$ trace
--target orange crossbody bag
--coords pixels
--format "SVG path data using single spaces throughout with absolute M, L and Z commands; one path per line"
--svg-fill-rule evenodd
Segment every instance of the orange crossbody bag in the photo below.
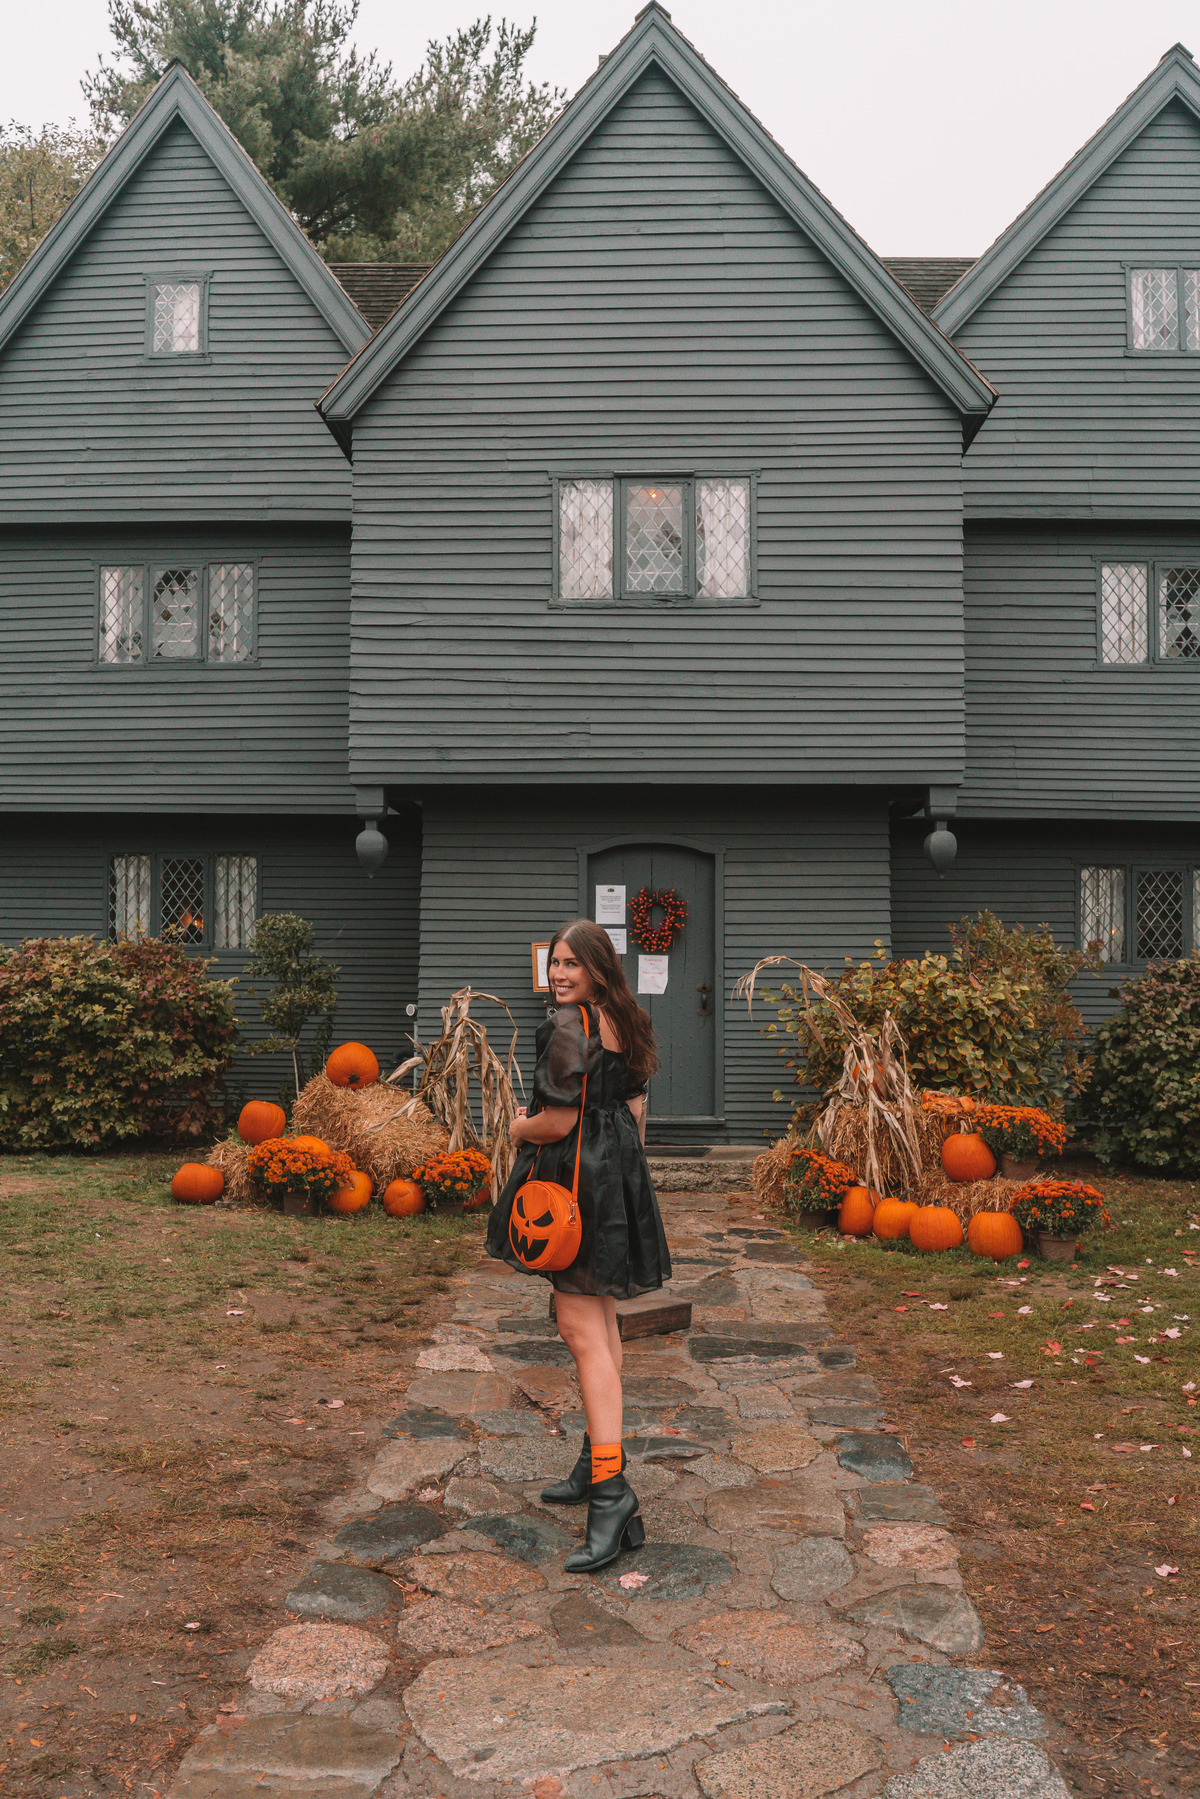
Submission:
M 578 1200 L 583 1117 L 586 1100 L 587 1072 L 585 1064 L 579 1112 L 577 1143 L 572 1189 L 568 1190 L 559 1183 L 531 1178 L 522 1184 L 514 1197 L 509 1224 L 509 1245 L 516 1259 L 529 1271 L 554 1272 L 568 1268 L 579 1253 L 582 1231 Z M 585 1039 L 590 1037 L 587 1010 L 581 1006 Z M 540 1145 L 531 1172 L 533 1176 L 541 1150 Z

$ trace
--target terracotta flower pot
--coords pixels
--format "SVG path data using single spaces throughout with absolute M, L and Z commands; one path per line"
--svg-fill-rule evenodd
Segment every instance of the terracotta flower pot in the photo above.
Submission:
M 283 1211 L 285 1215 L 292 1216 L 315 1215 L 317 1208 L 310 1194 L 305 1190 L 286 1193 L 283 1202 Z
M 1025 1181 L 1033 1179 L 1038 1171 L 1038 1158 L 1019 1160 L 1008 1152 L 1002 1152 L 1000 1159 L 1000 1172 L 1004 1178 Z
M 804 1209 L 797 1214 L 798 1222 L 802 1228 L 815 1231 L 824 1227 L 829 1221 L 829 1212 L 825 1209 Z
M 1075 1237 L 1060 1237 L 1044 1231 L 1038 1231 L 1037 1240 L 1039 1252 L 1045 1259 L 1068 1263 L 1074 1262 L 1077 1258 L 1078 1245 Z

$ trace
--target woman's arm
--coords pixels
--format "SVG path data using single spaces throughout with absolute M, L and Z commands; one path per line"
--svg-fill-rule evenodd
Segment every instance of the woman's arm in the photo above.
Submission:
M 638 1125 L 639 1137 L 644 1148 L 645 1141 L 646 1112 L 644 1095 L 638 1094 L 630 1098 L 627 1102 L 628 1106 Z
M 578 1116 L 578 1108 L 549 1107 L 529 1118 L 523 1107 L 519 1109 L 510 1126 L 509 1134 L 512 1144 L 527 1142 L 542 1144 L 559 1141 L 566 1137 L 574 1127 Z

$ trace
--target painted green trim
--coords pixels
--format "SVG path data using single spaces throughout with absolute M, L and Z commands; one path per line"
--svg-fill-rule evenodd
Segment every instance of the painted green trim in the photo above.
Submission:
M 916 304 L 900 284 L 674 26 L 661 8 L 651 5 L 563 111 L 551 127 L 386 324 L 330 386 L 317 405 L 329 425 L 344 426 L 360 410 L 582 146 L 616 104 L 651 67 L 656 67 L 674 84 L 941 389 L 965 420 L 980 424 L 996 400 L 996 391 Z
M 186 126 L 351 355 L 361 349 L 371 336 L 370 327 L 181 64 L 173 65 L 0 298 L 0 349 L 10 339 L 168 128 L 177 118 Z

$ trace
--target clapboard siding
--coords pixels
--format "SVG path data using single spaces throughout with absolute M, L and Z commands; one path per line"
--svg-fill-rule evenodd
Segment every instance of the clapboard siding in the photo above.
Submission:
M 318 951 L 341 967 L 334 1040 L 355 1039 L 369 1043 L 384 1066 L 394 1066 L 406 1052 L 412 1023 L 404 1010 L 417 996 L 420 865 L 419 825 L 412 808 L 385 822 L 391 853 L 375 880 L 368 880 L 354 854 L 355 821 L 310 816 L 301 826 L 271 818 L 167 818 L 117 814 L 105 819 L 67 815 L 50 823 L 10 817 L 0 820 L 0 943 L 11 945 L 31 936 L 106 936 L 108 927 L 108 857 L 114 854 L 253 854 L 259 858 L 260 911 L 298 913 L 314 924 Z M 230 1077 L 231 1088 L 273 1097 L 290 1077 L 290 1060 L 271 1056 L 238 1059 Z M 246 955 L 209 951 L 214 977 L 238 979 L 237 1008 L 250 1037 L 263 1033 L 257 1005 L 245 979 Z
M 266 807 L 291 812 L 354 810 L 347 765 L 349 534 L 345 528 L 185 524 L 147 528 L 0 530 L 0 806 L 17 810 L 260 811 Z M 257 564 L 257 657 L 254 665 L 221 667 L 172 663 L 137 667 L 97 666 L 97 569 L 102 564 L 253 558 Z
M 634 87 L 356 418 L 351 757 L 356 780 L 763 782 L 957 779 L 961 770 L 960 416 L 663 74 L 651 71 Z M 620 471 L 648 474 L 688 469 L 758 474 L 758 604 L 552 608 L 553 476 Z
M 1074 524 L 969 525 L 966 532 L 967 766 L 959 810 L 969 815 L 1194 819 L 1200 806 L 1200 664 L 1186 661 L 1135 666 L 1101 666 L 1096 648 L 1099 562 L 1168 558 L 1186 566 L 1200 566 L 1200 525 L 1174 528 L 1152 521 L 1141 527 L 1116 521 L 1111 527 Z
M 314 400 L 347 360 L 346 349 L 182 121 L 171 125 L 0 356 L 0 519 L 31 521 L 198 518 L 349 519 L 348 464 L 314 410 Z M 208 273 L 209 357 L 146 357 L 146 275 Z
M 771 1010 L 757 1001 L 753 1015 L 730 995 L 735 980 L 765 954 L 788 953 L 819 968 L 839 968 L 844 956 L 863 957 L 890 938 L 887 805 L 881 795 L 831 795 L 793 789 L 731 795 L 662 790 L 611 792 L 568 791 L 540 804 L 518 791 L 427 791 L 423 806 L 420 1020 L 422 1037 L 437 1032 L 439 1010 L 452 991 L 468 983 L 507 1001 L 519 1028 L 517 1055 L 528 1092 L 533 1072 L 533 1033 L 545 1012 L 546 996 L 531 992 L 531 945 L 580 912 L 580 855 L 600 843 L 680 840 L 723 855 L 723 891 L 716 896 L 723 925 L 716 981 L 724 1044 L 724 1094 L 717 1097 L 729 1140 L 751 1141 L 784 1128 L 788 1112 L 770 1097 L 788 1079 L 771 1040 L 761 1034 Z M 504 1016 L 493 1006 L 476 1008 L 494 1027 L 494 1043 L 508 1047 Z
M 987 908 L 1008 924 L 1049 925 L 1057 942 L 1078 945 L 1080 936 L 1078 870 L 1087 865 L 1175 864 L 1200 861 L 1200 827 L 1149 827 L 1103 820 L 1062 823 L 955 820 L 958 853 L 950 871 L 939 880 L 921 849 L 927 827 L 905 822 L 893 826 L 891 905 L 893 943 L 896 955 L 919 956 L 927 950 L 945 954 L 951 948 L 948 925 Z M 1129 964 L 1082 976 L 1074 985 L 1074 996 L 1090 1028 L 1101 1022 L 1117 1006 L 1111 990 L 1141 970 Z
M 1125 265 L 1200 267 L 1200 121 L 1176 100 L 1165 108 L 954 335 L 955 341 L 999 390 L 1001 398 L 964 458 L 964 493 L 967 518 L 1035 516 L 1180 519 L 1200 513 L 1200 355 L 1128 353 Z

